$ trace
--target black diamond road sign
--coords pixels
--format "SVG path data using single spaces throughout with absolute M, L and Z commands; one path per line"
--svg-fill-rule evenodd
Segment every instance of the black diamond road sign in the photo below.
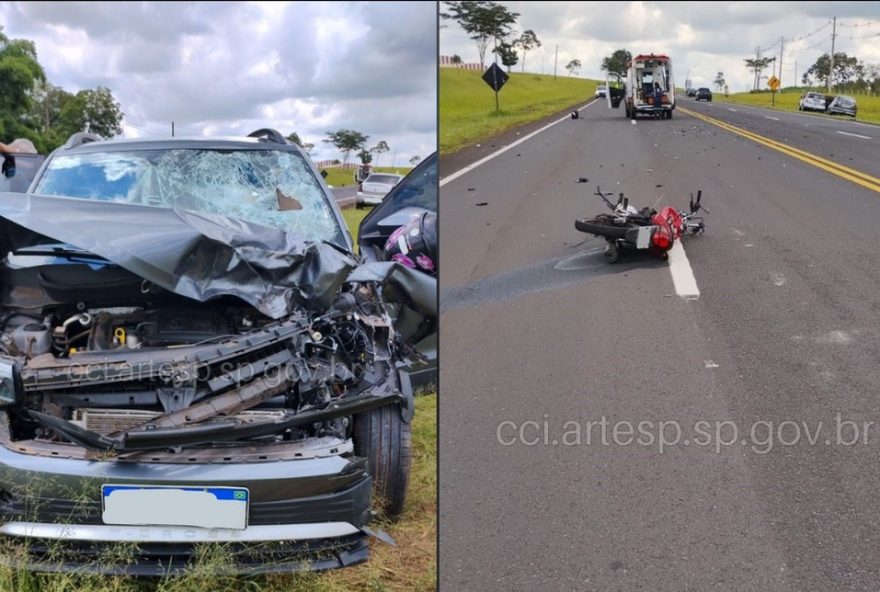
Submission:
M 502 68 L 495 63 L 493 63 L 486 71 L 483 75 L 482 78 L 491 88 L 497 92 L 502 88 L 509 78 L 508 74 L 504 72 Z

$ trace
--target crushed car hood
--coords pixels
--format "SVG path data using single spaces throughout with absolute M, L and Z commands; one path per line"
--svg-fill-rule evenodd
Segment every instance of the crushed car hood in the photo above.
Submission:
M 329 308 L 343 283 L 367 278 L 393 284 L 400 299 L 418 303 L 417 309 L 436 314 L 436 279 L 396 264 L 370 263 L 361 265 L 357 257 L 330 243 L 309 241 L 281 230 L 217 215 L 174 209 L 52 196 L 0 193 L 0 246 L 4 255 L 14 249 L 46 242 L 44 238 L 51 238 L 97 255 L 162 288 L 201 302 L 225 295 L 238 297 L 271 318 L 281 319 L 300 307 L 318 313 Z M 354 279 L 349 277 L 357 267 Z

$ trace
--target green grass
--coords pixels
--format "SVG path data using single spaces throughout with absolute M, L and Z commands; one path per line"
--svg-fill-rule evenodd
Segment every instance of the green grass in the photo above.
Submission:
M 499 93 L 501 112 L 496 114 L 494 94 L 481 78 L 481 72 L 444 68 L 440 72 L 439 117 L 441 153 L 448 154 L 482 139 L 519 125 L 531 122 L 593 98 L 598 81 L 559 76 L 555 81 L 552 76 L 524 73 L 512 73 L 510 79 Z
M 340 167 L 334 167 L 332 168 L 326 168 L 328 175 L 324 180 L 328 185 L 334 187 L 345 187 L 354 185 L 353 177 L 354 173 L 353 169 L 344 169 Z M 374 172 L 384 172 L 398 174 L 405 176 L 413 167 L 409 166 L 399 167 L 378 167 L 374 168 Z
M 363 219 L 371 210 L 367 209 L 358 209 L 354 207 L 350 207 L 342 209 L 342 214 L 351 233 L 354 244 L 357 246 L 359 225 Z
M 804 91 L 797 90 L 789 92 L 777 92 L 775 99 L 775 106 L 771 106 L 771 93 L 767 92 L 755 93 L 738 93 L 732 94 L 725 98 L 721 93 L 713 93 L 713 99 L 719 102 L 725 102 L 769 108 L 782 111 L 797 111 L 799 99 Z M 858 107 L 856 120 L 869 123 L 880 123 L 880 97 L 876 97 L 861 95 L 853 95 L 856 100 Z M 848 116 L 837 115 L 832 117 L 849 120 Z M 816 113 L 817 116 L 828 117 L 833 116 Z
M 413 423 L 413 463 L 408 493 L 402 517 L 398 522 L 379 524 L 395 539 L 397 547 L 371 540 L 371 556 L 368 562 L 354 567 L 317 574 L 311 573 L 254 577 L 220 576 L 210 574 L 211 569 L 225 564 L 229 559 L 220 548 L 206 547 L 194 569 L 182 577 L 136 580 L 132 578 L 96 576 L 72 573 L 50 574 L 37 574 L 0 565 L 0 591 L 5 592 L 232 592 L 335 592 L 368 590 L 378 592 L 431 592 L 436 590 L 436 482 L 437 395 L 430 393 L 416 397 L 416 411 Z M 124 559 L 128 549 L 120 548 L 114 555 Z

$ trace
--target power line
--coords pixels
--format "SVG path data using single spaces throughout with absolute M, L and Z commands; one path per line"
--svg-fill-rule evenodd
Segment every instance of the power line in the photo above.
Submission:
M 840 26 L 851 28 L 857 28 L 878 25 L 876 24 L 880 24 L 880 19 L 875 19 L 877 20 L 870 21 L 863 23 L 859 23 L 851 25 L 844 23 L 838 23 L 839 27 Z
M 157 137 L 166 137 L 166 135 L 153 130 L 138 126 L 130 123 L 124 120 L 123 124 L 124 126 L 136 129 L 145 132 L 149 133 Z

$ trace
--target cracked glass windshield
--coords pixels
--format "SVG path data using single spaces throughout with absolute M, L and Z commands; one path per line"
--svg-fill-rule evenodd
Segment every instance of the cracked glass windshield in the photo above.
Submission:
M 188 210 L 221 215 L 283 230 L 309 240 L 324 240 L 345 246 L 342 232 L 316 179 L 301 156 L 288 152 L 268 150 L 229 151 L 186 149 L 168 149 L 66 155 L 52 158 L 36 189 L 36 193 Z

